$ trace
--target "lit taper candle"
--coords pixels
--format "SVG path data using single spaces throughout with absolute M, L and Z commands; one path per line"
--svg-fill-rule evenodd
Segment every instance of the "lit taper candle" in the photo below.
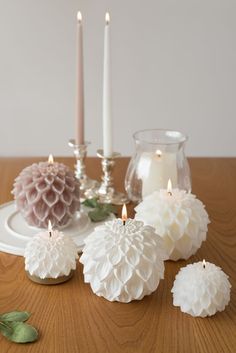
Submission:
M 81 12 L 78 12 L 77 15 L 77 86 L 76 109 L 76 122 L 75 126 L 76 130 L 75 139 L 77 145 L 85 144 L 84 143 L 84 90 L 83 67 L 83 37 L 82 20 L 82 16 Z
M 112 144 L 112 127 L 111 104 L 111 65 L 110 42 L 110 18 L 109 13 L 106 13 L 105 18 L 104 44 L 104 60 L 103 83 L 103 149 L 104 157 L 108 158 L 112 156 L 113 151 Z

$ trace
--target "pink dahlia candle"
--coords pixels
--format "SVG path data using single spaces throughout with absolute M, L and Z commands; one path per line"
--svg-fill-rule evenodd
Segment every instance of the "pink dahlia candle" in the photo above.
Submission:
M 41 228 L 47 228 L 49 219 L 51 221 L 53 226 L 56 227 L 66 226 L 74 215 L 80 208 L 79 184 L 72 171 L 65 164 L 54 162 L 52 156 L 50 156 L 48 162 L 35 163 L 23 169 L 19 175 L 15 180 L 14 184 L 13 193 L 16 203 L 16 207 L 21 213 L 23 217 L 29 225 Z

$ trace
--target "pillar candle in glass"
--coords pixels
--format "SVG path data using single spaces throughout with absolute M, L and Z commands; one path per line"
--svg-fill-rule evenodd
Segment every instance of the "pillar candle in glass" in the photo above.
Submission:
M 142 181 L 142 196 L 143 198 L 151 193 L 156 190 L 163 188 L 163 185 L 166 185 L 170 176 L 174 186 L 177 184 L 177 167 L 176 154 L 174 153 L 162 152 L 161 150 L 157 150 L 154 152 L 144 152 L 140 158 L 140 161 L 138 167 L 138 175 Z
M 134 137 L 136 147 L 136 151 L 130 161 L 125 180 L 125 186 L 129 199 L 135 202 L 139 202 L 147 196 L 151 194 L 155 191 L 166 188 L 169 177 L 171 179 L 173 187 L 189 191 L 191 191 L 191 183 L 190 172 L 187 160 L 185 156 L 184 149 L 187 138 L 185 135 L 177 131 L 153 129 L 154 130 L 145 130 L 136 132 L 133 137 Z

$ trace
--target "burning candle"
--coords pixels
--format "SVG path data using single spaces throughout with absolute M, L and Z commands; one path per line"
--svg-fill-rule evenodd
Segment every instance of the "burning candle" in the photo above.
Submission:
M 185 267 L 181 268 L 175 279 L 173 287 L 171 291 L 173 294 L 173 302 L 174 306 L 180 306 L 181 311 L 189 314 L 193 316 L 197 316 L 204 317 L 213 315 L 218 311 L 223 311 L 230 300 L 230 293 L 231 285 L 226 274 L 222 270 L 221 268 L 204 260 L 193 264 L 190 264 Z
M 177 170 L 176 153 L 171 153 L 163 152 L 158 149 L 155 153 L 151 152 L 145 152 L 141 155 L 138 167 L 138 177 L 142 182 L 142 199 L 149 195 L 155 191 L 159 190 L 164 188 L 167 184 L 168 179 L 171 178 L 173 185 L 177 185 Z
M 172 196 L 172 186 L 171 179 L 169 179 L 168 182 L 167 187 L 167 191 L 169 196 Z
M 164 248 L 162 239 L 155 233 L 154 228 L 144 225 L 144 223 L 133 219 L 127 218 L 127 212 L 125 204 L 122 210 L 122 217 L 105 223 L 106 224 L 97 227 L 85 240 L 85 246 L 80 261 L 84 266 L 84 279 L 86 283 L 90 283 L 92 289 L 95 294 L 103 297 L 110 301 L 117 301 L 127 303 L 133 300 L 140 300 L 146 295 L 150 294 L 157 289 L 159 282 L 164 276 L 164 261 L 166 258 L 166 252 Z
M 76 245 L 71 237 L 57 230 L 52 229 L 51 221 L 49 219 L 48 225 L 48 229 L 39 233 L 32 238 L 28 243 L 25 250 L 25 269 L 29 278 L 35 282 L 43 284 L 56 284 L 64 282 L 69 279 L 70 279 L 76 267 L 76 260 L 78 257 Z
M 122 218 L 123 224 L 124 226 L 127 220 L 127 211 L 126 204 L 123 204 L 122 211 Z
M 103 82 L 103 149 L 104 157 L 108 158 L 112 156 L 113 151 L 112 142 L 112 131 L 111 96 L 111 65 L 110 42 L 110 17 L 109 13 L 106 13 L 105 18 L 104 44 L 104 59 Z
M 80 199 L 79 184 L 72 170 L 62 163 L 54 162 L 52 154 L 50 155 L 47 162 L 35 163 L 23 169 L 17 178 L 15 179 L 13 192 L 16 202 L 17 209 L 21 212 L 23 217 L 30 226 L 34 226 L 40 228 L 47 228 L 49 218 L 53 225 L 54 226 L 61 227 L 69 224 L 75 214 L 80 208 Z
M 77 15 L 77 90 L 76 113 L 76 129 L 75 140 L 77 145 L 84 144 L 84 89 L 83 66 L 83 35 L 82 20 L 82 16 L 81 12 L 78 12 Z
M 187 259 L 197 251 L 206 237 L 209 220 L 208 215 L 202 202 L 196 198 L 196 196 L 183 190 L 176 188 L 172 188 L 172 183 L 170 178 L 166 189 L 162 189 L 154 192 L 150 195 L 146 196 L 142 202 L 135 208 L 136 214 L 135 218 L 142 221 L 146 224 L 154 227 L 157 233 L 163 238 L 165 246 L 171 260 Z

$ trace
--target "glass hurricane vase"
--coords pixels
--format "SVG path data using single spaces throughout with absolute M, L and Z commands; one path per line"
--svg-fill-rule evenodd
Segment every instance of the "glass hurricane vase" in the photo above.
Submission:
M 144 130 L 136 132 L 133 136 L 135 143 L 136 150 L 134 155 L 131 159 L 127 171 L 125 181 L 125 188 L 129 198 L 134 202 L 139 202 L 146 196 L 157 190 L 167 188 L 168 180 L 170 179 L 173 188 L 183 189 L 189 192 L 191 191 L 191 181 L 189 165 L 184 152 L 185 144 L 187 140 L 187 136 L 177 131 L 155 129 L 151 130 Z

